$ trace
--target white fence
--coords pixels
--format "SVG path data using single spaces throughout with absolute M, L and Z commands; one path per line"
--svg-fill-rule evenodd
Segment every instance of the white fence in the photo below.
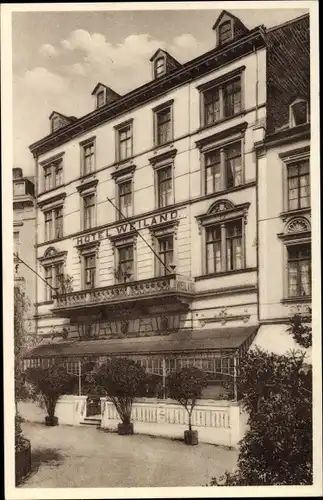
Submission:
M 200 400 L 193 411 L 192 418 L 193 429 L 197 430 L 200 442 L 229 446 L 236 448 L 239 441 L 243 436 L 246 430 L 246 415 L 236 403 L 225 401 Z M 168 400 L 142 399 L 133 404 L 131 420 L 134 424 L 134 433 L 183 439 L 183 433 L 188 427 L 188 415 L 185 409 L 174 401 Z M 57 404 L 55 413 L 59 420 L 59 424 L 68 425 L 80 425 L 85 422 L 87 397 L 67 395 L 60 398 Z M 120 420 L 114 405 L 105 398 L 101 398 L 101 428 L 115 431 Z M 44 422 L 46 410 L 38 407 L 35 403 L 28 403 L 20 402 L 19 407 L 19 414 L 28 421 L 39 422 Z
M 230 402 L 200 401 L 193 411 L 192 418 L 192 423 L 193 429 L 197 430 L 199 435 L 199 441 L 207 443 L 229 446 L 236 448 L 246 429 L 246 416 L 237 404 Z M 183 433 L 188 427 L 188 416 L 187 412 L 183 407 L 172 401 L 144 400 L 134 403 L 131 420 L 134 424 L 135 433 L 145 434 L 159 436 L 166 436 L 172 438 L 183 438 Z M 120 420 L 113 404 L 102 397 L 101 402 L 101 411 L 102 417 L 101 428 L 106 429 L 115 430 Z

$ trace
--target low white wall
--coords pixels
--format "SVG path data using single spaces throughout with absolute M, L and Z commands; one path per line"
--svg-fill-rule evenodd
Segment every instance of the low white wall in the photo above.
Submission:
M 86 396 L 64 395 L 58 400 L 55 411 L 55 414 L 58 418 L 59 424 L 68 425 L 80 425 L 81 421 L 84 419 L 86 410 Z M 19 414 L 27 421 L 44 423 L 45 417 L 47 413 L 46 409 L 33 402 L 18 402 L 18 408 Z
M 239 406 L 233 402 L 200 401 L 193 410 L 192 419 L 192 426 L 198 433 L 200 442 L 229 446 L 236 448 L 245 431 L 245 419 Z M 188 415 L 185 409 L 174 401 L 166 401 L 146 400 L 134 403 L 132 411 L 132 420 L 136 433 L 175 438 L 183 438 L 184 431 L 188 429 Z M 102 417 L 101 428 L 115 431 L 120 420 L 116 410 L 113 404 L 104 398 L 101 398 L 101 410 Z

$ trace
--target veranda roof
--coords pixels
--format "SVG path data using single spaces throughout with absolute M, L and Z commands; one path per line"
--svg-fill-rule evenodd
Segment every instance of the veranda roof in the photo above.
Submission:
M 112 339 L 80 340 L 78 339 L 58 342 L 54 344 L 43 344 L 35 348 L 28 353 L 25 358 L 89 356 L 149 354 L 184 353 L 193 353 L 197 351 L 234 351 L 246 344 L 250 344 L 254 337 L 258 329 L 258 324 L 253 326 L 233 327 L 229 327 L 213 329 L 193 330 L 182 330 L 166 336 L 132 338 Z

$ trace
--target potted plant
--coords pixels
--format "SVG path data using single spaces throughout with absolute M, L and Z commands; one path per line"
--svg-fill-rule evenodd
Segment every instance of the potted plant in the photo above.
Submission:
M 166 380 L 167 393 L 168 397 L 177 401 L 185 408 L 188 413 L 188 419 L 189 429 L 184 432 L 184 442 L 188 445 L 198 445 L 198 433 L 196 430 L 192 430 L 192 413 L 197 401 L 202 396 L 202 390 L 208 385 L 206 374 L 197 368 L 193 367 L 186 367 L 188 368 L 183 368 L 175 372 L 171 372 L 168 376 Z
M 132 406 L 135 398 L 142 395 L 143 389 L 146 385 L 146 373 L 139 363 L 127 358 L 112 358 L 100 365 L 96 365 L 89 378 L 93 380 L 98 387 L 103 389 L 108 400 L 113 403 L 122 422 L 118 426 L 118 434 L 125 435 L 133 434 L 134 430 L 131 418 Z
M 65 366 L 61 364 L 55 364 L 47 368 L 29 368 L 26 372 L 27 380 L 33 385 L 40 396 L 46 408 L 48 414 L 45 418 L 45 425 L 50 426 L 58 425 L 58 419 L 55 415 L 56 404 L 60 396 L 70 393 L 73 389 L 75 382 L 75 377 L 67 372 Z

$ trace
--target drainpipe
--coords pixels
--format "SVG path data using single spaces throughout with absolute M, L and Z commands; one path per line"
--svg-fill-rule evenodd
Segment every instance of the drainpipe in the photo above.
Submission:
M 35 169 L 35 204 L 34 208 L 35 212 L 35 232 L 34 251 L 35 265 L 35 269 L 38 273 L 38 262 L 37 260 L 38 254 L 38 208 L 37 203 L 39 191 L 39 173 L 38 156 L 34 155 Z M 35 334 L 38 334 L 38 280 L 36 275 L 35 277 L 35 297 L 34 314 L 36 317 L 34 318 L 35 322 Z

